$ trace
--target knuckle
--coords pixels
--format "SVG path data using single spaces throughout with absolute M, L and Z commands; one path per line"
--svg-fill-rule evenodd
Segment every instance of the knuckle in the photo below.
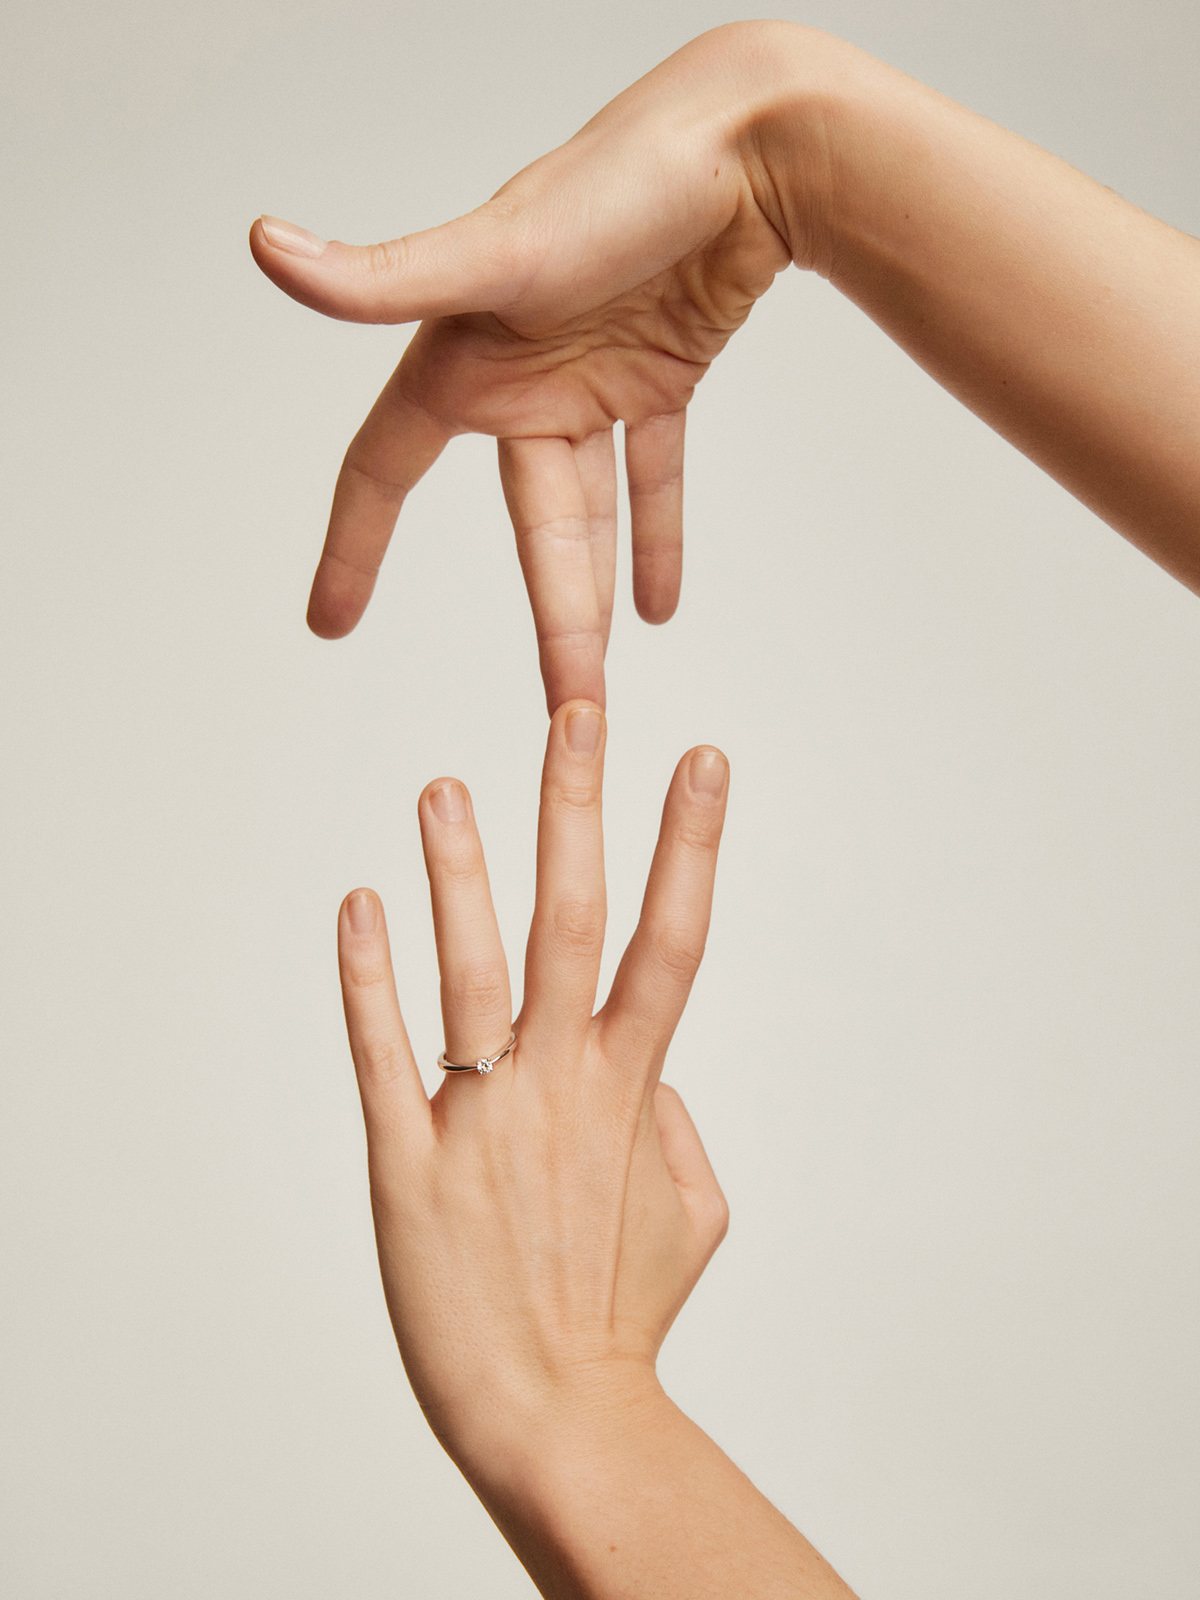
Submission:
M 406 239 L 398 238 L 366 246 L 362 256 L 369 278 L 386 283 L 402 273 L 407 265 L 410 252 Z
M 373 1086 L 385 1086 L 397 1080 L 407 1068 L 407 1052 L 397 1039 L 385 1036 L 368 1036 L 359 1042 L 359 1070 Z
M 461 888 L 477 884 L 486 875 L 482 851 L 470 843 L 466 848 L 447 850 L 440 854 L 437 864 L 439 875 L 448 886 Z
M 584 899 L 564 901 L 555 906 L 551 921 L 551 933 L 556 947 L 568 955 L 592 957 L 598 954 L 603 947 L 605 927 L 605 907 L 599 902 Z
M 573 546 L 583 545 L 590 541 L 590 529 L 586 516 L 574 513 L 541 518 L 534 521 L 522 521 L 518 526 L 519 535 L 529 543 L 538 547 Z
M 595 808 L 599 802 L 601 793 L 598 780 L 593 772 L 577 781 L 559 779 L 554 784 L 548 795 L 554 805 L 568 812 L 586 812 Z
M 656 967 L 680 984 L 690 984 L 694 979 L 704 954 L 704 938 L 693 930 L 667 925 L 657 931 L 652 942 L 652 954 Z
M 683 851 L 698 855 L 711 855 L 717 851 L 721 835 L 721 817 L 712 815 L 712 806 L 703 810 L 697 809 L 690 812 L 680 819 L 674 835 L 676 845 Z
M 680 467 L 657 472 L 640 472 L 629 484 L 629 498 L 647 498 L 680 491 L 683 483 L 683 471 Z
M 357 991 L 370 992 L 386 988 L 394 980 L 389 961 L 384 959 L 367 955 L 361 955 L 355 960 L 346 964 L 344 968 L 344 979 L 348 987 Z
M 507 978 L 502 968 L 490 961 L 467 962 L 443 980 L 442 990 L 444 1004 L 448 1010 L 470 1015 L 490 1015 L 507 1010 L 509 1003 Z

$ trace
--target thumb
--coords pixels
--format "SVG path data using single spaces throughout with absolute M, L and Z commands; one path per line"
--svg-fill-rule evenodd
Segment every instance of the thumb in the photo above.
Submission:
M 660 1082 L 655 1088 L 653 1105 L 664 1163 L 677 1187 L 682 1203 L 695 1230 L 706 1263 L 726 1234 L 729 1220 L 728 1206 L 694 1124 L 681 1098 L 673 1088 Z
M 266 215 L 255 221 L 250 233 L 250 249 L 259 268 L 283 291 L 302 304 L 333 318 L 364 323 L 400 323 L 438 316 L 504 308 L 519 297 L 533 272 L 511 215 L 488 203 L 460 218 L 437 227 L 376 245 L 356 246 L 322 239 L 302 228 Z

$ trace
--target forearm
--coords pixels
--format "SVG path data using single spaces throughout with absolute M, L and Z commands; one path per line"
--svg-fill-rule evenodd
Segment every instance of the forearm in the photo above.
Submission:
M 800 265 L 817 268 L 861 307 L 941 383 L 1127 537 L 1192 588 L 1200 591 L 1200 242 L 1165 225 L 1044 151 L 834 39 L 773 23 L 771 48 L 790 64 L 783 74 L 792 86 L 757 111 L 750 125 L 764 180 L 764 202 Z
M 459 1463 L 546 1600 L 727 1600 L 736 1594 L 762 1600 L 852 1600 L 851 1592 L 819 1554 L 710 1439 L 667 1398 L 651 1375 L 589 1394 L 541 1427 L 526 1427 L 509 1444 Z

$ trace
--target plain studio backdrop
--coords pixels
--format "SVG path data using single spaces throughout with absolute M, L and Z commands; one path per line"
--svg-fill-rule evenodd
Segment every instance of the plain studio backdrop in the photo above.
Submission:
M 328 323 L 285 299 L 252 266 L 244 235 L 261 209 L 355 242 L 409 232 L 467 210 L 690 36 L 737 13 L 708 2 L 315 0 L 51 1 L 7 9 L 3 61 L 4 500 L 3 1471 L 0 1590 L 15 1600 L 450 1600 L 528 1595 L 530 1584 L 424 1425 L 403 1377 L 376 1280 L 360 1124 L 334 972 L 334 917 L 344 891 L 369 882 L 387 902 L 403 1005 L 423 1063 L 440 1049 L 436 978 L 413 804 L 427 779 L 451 771 L 472 785 L 513 964 L 524 946 L 544 719 L 531 630 L 488 440 L 459 440 L 410 500 L 365 623 L 337 645 L 307 635 L 303 610 L 338 460 L 409 333 Z M 1200 1553 L 1197 1126 L 1200 1122 L 1200 605 L 977 421 L 823 282 L 789 271 L 703 382 L 690 416 L 685 591 L 676 621 L 652 631 L 632 615 L 624 550 L 610 666 L 608 829 L 614 959 L 633 922 L 669 771 L 686 746 L 709 739 L 729 752 L 734 782 L 709 955 L 667 1070 L 693 1112 L 733 1207 L 731 1234 L 664 1349 L 666 1386 L 870 1600 L 1191 1597 Z M 1192 0 L 817 0 L 779 12 L 838 33 L 1055 152 L 1184 230 L 1200 231 L 1200 17 Z

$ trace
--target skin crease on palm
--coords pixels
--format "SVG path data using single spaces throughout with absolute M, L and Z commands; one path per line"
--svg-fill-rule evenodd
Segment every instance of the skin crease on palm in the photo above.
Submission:
M 603 661 L 613 603 L 617 498 L 613 425 L 624 423 L 635 605 L 646 620 L 667 620 L 681 588 L 684 417 L 696 384 L 763 292 L 790 261 L 825 275 L 956 396 L 1174 575 L 1200 592 L 1196 439 L 1199 246 L 1053 157 L 844 43 L 793 23 L 745 23 L 701 35 L 616 98 L 566 144 L 527 167 L 475 212 L 426 232 L 363 248 L 325 241 L 273 218 L 254 223 L 250 244 L 260 268 L 291 296 L 326 315 L 381 324 L 425 319 L 344 459 L 309 607 L 310 626 L 326 638 L 348 633 L 363 613 L 404 498 L 457 433 L 479 431 L 499 438 L 501 476 L 532 606 L 549 708 L 575 695 L 603 703 Z
M 250 235 L 259 266 L 292 297 L 328 315 L 382 324 L 426 319 L 345 458 L 309 611 L 313 629 L 332 638 L 362 615 L 403 499 L 456 433 L 479 431 L 499 438 L 501 477 L 532 602 L 548 703 L 603 699 L 603 652 L 612 611 L 617 495 L 613 426 L 624 423 L 636 600 L 643 617 L 664 621 L 679 597 L 684 415 L 697 381 L 788 262 L 819 270 L 967 406 L 1167 569 L 1200 593 L 1200 246 L 1033 145 L 840 42 L 790 24 L 752 22 L 702 35 L 615 100 L 566 145 L 526 169 L 478 211 L 423 234 L 357 250 L 263 218 Z M 511 1102 L 469 1096 L 479 1085 L 455 1081 L 426 1102 L 390 987 L 381 916 L 354 930 L 352 895 L 342 921 L 348 1016 L 364 1097 L 374 1192 L 381 1254 L 400 1345 L 433 1423 L 547 1600 L 847 1595 L 845 1584 L 656 1384 L 651 1354 L 707 1254 L 676 1250 L 676 1292 L 656 1300 L 664 1272 L 630 1273 L 629 1298 L 597 1296 L 644 1247 L 647 1262 L 665 1257 L 618 1213 L 618 1193 L 678 1243 L 681 1211 L 655 1144 L 653 1087 L 667 1046 L 642 1056 L 632 1098 L 596 1062 L 631 1063 L 637 1052 L 604 1050 L 591 973 L 570 1048 L 537 1029 L 566 980 L 561 969 L 533 1005 L 528 964 L 520 1047 L 491 1091 L 518 1077 Z M 459 1315 L 445 1316 L 444 1282 L 429 1272 L 454 1201 L 467 1207 L 471 1172 L 491 1198 L 444 1241 L 461 1270 Z M 445 1010 L 450 1058 L 467 1062 L 508 1035 L 507 978 L 475 1034 Z M 605 1230 L 564 1220 L 578 1186 L 561 1181 L 563 1151 L 588 1178 L 609 1225 L 607 1266 L 589 1254 Z M 440 1161 L 457 1133 L 486 1132 L 473 1160 L 463 1144 L 446 1188 L 413 1181 L 437 1130 Z M 499 1336 L 471 1347 L 466 1385 L 445 1350 L 488 1310 Z M 501 1237 L 517 1265 L 521 1315 L 493 1291 Z M 530 940 L 552 959 L 574 914 L 543 920 Z M 564 905 L 579 909 L 579 862 L 561 873 Z M 506 1232 L 476 1225 L 490 1211 L 521 1218 Z M 526 1258 L 525 1240 L 536 1233 L 547 1276 Z M 547 772 L 554 772 L 562 717 L 552 720 Z M 611 1343 L 615 1299 L 634 1308 Z M 575 1252 L 542 1247 L 559 1236 L 582 1242 Z M 602 1384 L 576 1384 L 581 1362 Z M 600 861 L 597 810 L 590 859 Z
M 550 709 L 571 694 L 604 702 L 603 656 L 612 614 L 617 504 L 613 425 L 623 422 L 632 525 L 634 598 L 644 619 L 662 623 L 676 610 L 681 578 L 683 434 L 686 408 L 698 381 L 793 254 L 759 201 L 771 190 L 762 165 L 738 149 L 739 132 L 720 114 L 721 84 L 712 86 L 712 110 L 697 106 L 685 58 L 713 48 L 701 39 L 623 93 L 563 147 L 527 167 L 475 212 L 441 228 L 360 251 L 332 242 L 310 259 L 272 247 L 260 221 L 250 241 L 259 265 L 293 297 L 326 314 L 375 323 L 426 317 L 345 458 L 309 610 L 310 627 L 325 638 L 345 635 L 362 616 L 403 498 L 457 433 L 479 432 L 499 439 L 501 475 L 533 604 Z

